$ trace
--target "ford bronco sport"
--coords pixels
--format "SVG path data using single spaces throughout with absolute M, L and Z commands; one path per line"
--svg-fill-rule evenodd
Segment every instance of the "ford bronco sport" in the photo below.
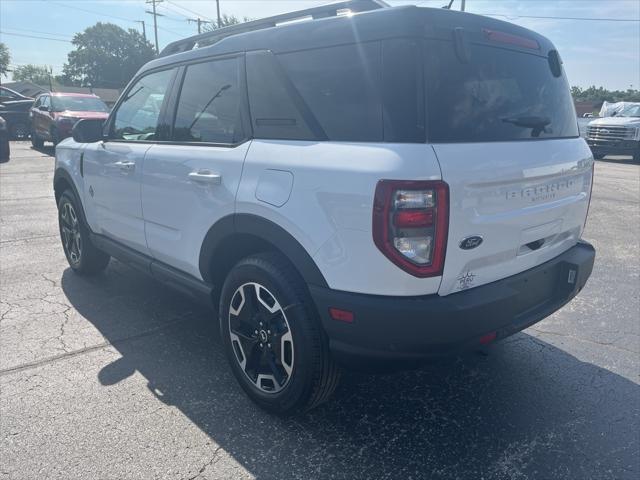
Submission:
M 591 195 L 593 156 L 577 129 L 576 117 L 560 57 L 549 39 L 508 23 L 466 13 L 410 6 L 390 8 L 376 0 L 355 0 L 233 26 L 169 44 L 159 58 L 142 67 L 118 101 L 106 123 L 83 119 L 74 128 L 73 137 L 57 145 L 54 185 L 62 242 L 71 269 L 84 276 L 105 270 L 111 256 L 144 269 L 160 281 L 216 305 L 223 344 L 234 375 L 249 397 L 269 412 L 287 413 L 308 409 L 326 400 L 337 385 L 341 365 L 414 361 L 488 343 L 524 329 L 562 307 L 582 289 L 591 273 L 595 255 L 593 247 L 581 239 Z

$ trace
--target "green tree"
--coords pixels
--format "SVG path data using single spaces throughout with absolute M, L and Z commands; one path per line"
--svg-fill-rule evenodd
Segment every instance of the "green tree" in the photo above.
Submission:
M 0 42 L 0 77 L 7 74 L 9 70 L 10 56 L 8 49 L 4 43 Z
M 41 86 L 48 86 L 50 79 L 50 67 L 31 64 L 16 66 L 13 71 L 12 77 L 14 81 L 29 81 Z
M 605 101 L 612 102 L 624 101 L 635 102 L 640 102 L 640 90 L 634 89 L 628 89 L 625 91 L 617 90 L 611 91 L 606 89 L 601 86 L 599 87 L 591 86 L 585 89 L 575 86 L 570 89 L 574 100 L 577 101 L 593 102 L 595 104 L 601 104 Z
M 203 29 L 205 31 L 211 31 L 228 26 L 234 25 L 246 22 L 251 20 L 249 18 L 245 17 L 241 20 L 235 16 L 231 15 L 223 14 L 221 17 L 220 26 L 217 25 L 217 22 L 208 23 L 204 24 Z
M 76 49 L 68 54 L 68 61 L 63 68 L 63 74 L 60 78 L 63 82 L 74 85 L 110 88 L 120 88 L 126 85 L 140 67 L 155 57 L 154 47 L 135 29 L 125 30 L 118 26 L 110 23 L 99 22 L 74 36 L 72 43 Z

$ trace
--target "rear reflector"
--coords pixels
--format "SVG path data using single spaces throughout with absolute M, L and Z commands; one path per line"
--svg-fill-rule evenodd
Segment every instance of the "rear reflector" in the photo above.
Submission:
M 532 39 L 495 30 L 483 29 L 484 34 L 488 40 L 500 43 L 507 44 L 530 49 L 539 50 L 540 48 L 538 42 Z
M 354 313 L 350 311 L 345 310 L 332 307 L 330 307 L 329 312 L 332 319 L 335 320 L 344 322 L 349 323 L 354 323 Z

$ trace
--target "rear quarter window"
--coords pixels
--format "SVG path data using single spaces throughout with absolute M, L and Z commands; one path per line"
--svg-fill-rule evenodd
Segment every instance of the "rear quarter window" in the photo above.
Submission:
M 329 139 L 339 141 L 381 141 L 383 137 L 382 108 L 379 85 L 381 72 L 381 61 L 380 42 L 361 44 L 311 50 L 279 55 L 279 60 L 291 81 L 318 121 Z

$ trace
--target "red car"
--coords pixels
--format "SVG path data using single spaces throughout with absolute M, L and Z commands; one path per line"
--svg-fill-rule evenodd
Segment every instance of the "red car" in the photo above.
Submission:
M 42 94 L 37 97 L 29 113 L 31 124 L 31 140 L 34 147 L 39 148 L 43 146 L 44 141 L 51 141 L 55 145 L 63 139 L 71 136 L 71 131 L 76 122 L 81 119 L 101 119 L 106 120 L 108 116 L 108 107 L 100 98 L 92 94 L 84 94 L 52 92 Z

